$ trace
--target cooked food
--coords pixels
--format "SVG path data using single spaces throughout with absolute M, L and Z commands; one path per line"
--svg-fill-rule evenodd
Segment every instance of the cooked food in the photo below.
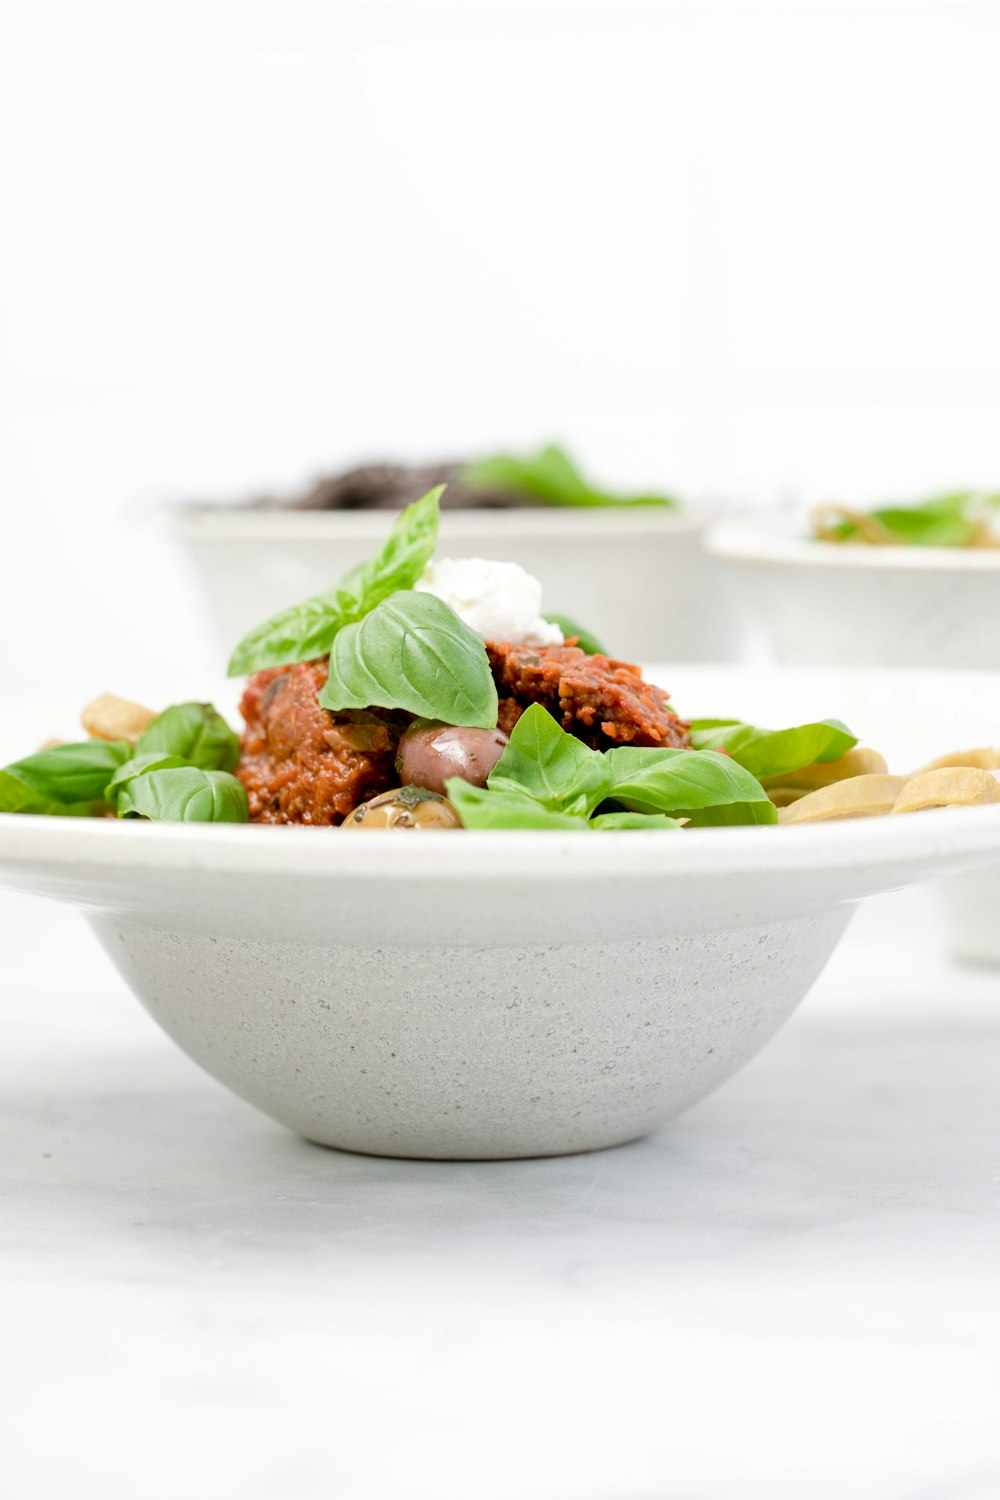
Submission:
M 890 774 L 885 760 L 838 719 L 820 719 L 775 730 L 731 718 L 685 719 L 637 667 L 608 655 L 566 616 L 543 615 L 540 585 L 515 564 L 475 559 L 435 559 L 441 491 L 433 490 L 402 514 L 377 556 L 346 574 L 329 592 L 290 607 L 247 633 L 232 655 L 229 674 L 248 677 L 241 704 L 245 726 L 241 739 L 209 703 L 183 702 L 159 713 L 106 694 L 85 709 L 86 741 L 52 744 L 0 771 L 0 811 L 47 815 L 276 824 L 324 829 L 646 831 L 748 824 L 795 825 L 947 807 L 1000 805 L 1000 750 L 982 749 L 943 756 L 912 776 Z
M 81 715 L 81 724 L 90 737 L 109 741 L 124 740 L 136 743 L 155 716 L 155 711 L 134 702 L 105 692 L 86 706 Z
M 903 787 L 893 807 L 895 813 L 912 812 L 931 808 L 951 806 L 977 806 L 1000 802 L 1000 782 L 986 770 L 969 767 L 951 767 L 931 770 L 910 778 Z
M 395 758 L 400 738 L 409 721 L 404 715 L 370 710 L 332 714 L 319 706 L 319 693 L 328 675 L 325 661 L 315 661 L 260 672 L 251 677 L 240 706 L 246 722 L 237 774 L 247 793 L 250 821 L 266 823 L 295 823 L 318 826 L 338 825 L 358 804 L 396 785 Z
M 416 785 L 404 785 L 390 791 L 384 792 L 355 808 L 345 820 L 344 829 L 410 829 L 419 828 L 456 829 L 462 826 L 456 811 L 443 795 Z
M 923 773 L 949 767 L 972 767 L 987 771 L 1000 770 L 1000 749 L 989 747 L 979 747 L 973 749 L 948 753 L 938 757 L 911 773 L 913 778 Z
M 423 788 L 444 795 L 447 781 L 455 776 L 475 786 L 485 786 L 508 742 L 508 736 L 500 729 L 483 729 L 435 724 L 417 720 L 401 736 L 395 766 L 403 785 Z
M 874 773 L 856 776 L 837 782 L 805 795 L 783 808 L 779 813 L 779 822 L 783 824 L 803 823 L 844 818 L 854 818 L 888 814 L 893 811 L 906 783 L 905 777 Z
M 267 669 L 251 677 L 240 707 L 246 722 L 237 774 L 247 792 L 250 821 L 328 826 L 341 823 L 358 804 L 399 783 L 413 783 L 443 794 L 448 778 L 458 776 L 474 785 L 485 785 L 508 740 L 504 730 L 438 724 L 430 727 L 403 714 L 368 710 L 331 713 L 319 705 L 328 674 L 327 663 L 316 660 L 286 669 Z M 527 707 L 539 702 L 555 715 L 564 728 L 593 746 L 627 743 L 648 746 L 686 744 L 686 726 L 666 707 L 666 694 L 644 682 L 638 668 L 597 656 L 588 657 L 576 647 L 518 647 L 500 643 L 486 646 L 499 691 L 498 721 L 512 728 Z
M 772 801 L 780 809 L 797 801 L 809 794 L 835 783 L 863 776 L 888 773 L 888 766 L 884 756 L 870 747 L 856 746 L 838 759 L 824 763 L 818 763 L 781 775 L 765 778 L 764 784 Z
M 600 655 L 588 655 L 573 644 L 542 647 L 487 642 L 487 651 L 500 698 L 501 724 L 511 729 L 525 707 L 536 702 L 546 708 L 566 730 L 597 749 L 614 744 L 681 747 L 688 745 L 688 726 L 669 707 L 666 692 L 645 682 L 637 666 Z
M 553 443 L 530 455 L 499 454 L 465 463 L 452 460 L 418 466 L 381 463 L 365 464 L 338 475 L 320 478 L 305 492 L 286 501 L 269 497 L 253 502 L 258 507 L 282 506 L 307 510 L 401 510 L 421 498 L 433 485 L 447 486 L 441 504 L 447 509 L 499 509 L 540 506 L 585 508 L 638 505 L 675 506 L 677 502 L 672 496 L 651 494 L 633 495 L 613 492 L 598 486 L 584 476 L 566 451 Z
M 895 505 L 866 510 L 835 503 L 826 503 L 815 508 L 812 517 L 812 534 L 815 539 L 826 542 L 880 546 L 905 545 L 970 548 L 992 548 L 1000 546 L 1000 533 L 996 525 L 1000 494 L 974 490 L 961 490 L 911 505 Z

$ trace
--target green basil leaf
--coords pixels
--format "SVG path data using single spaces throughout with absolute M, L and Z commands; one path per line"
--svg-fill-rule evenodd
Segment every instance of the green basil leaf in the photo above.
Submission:
M 147 772 L 134 777 L 122 786 L 118 795 L 118 812 L 120 817 L 170 821 L 221 822 L 248 822 L 248 807 L 245 789 L 239 780 L 227 772 L 183 766 Z
M 683 825 L 675 819 L 663 814 L 645 814 L 632 811 L 618 811 L 595 815 L 590 821 L 589 827 L 596 830 L 636 830 L 643 831 L 659 829 L 681 829 Z
M 694 826 L 777 822 L 777 812 L 758 780 L 734 760 L 712 751 L 649 748 L 622 746 L 604 753 L 614 777 L 610 799 L 630 810 L 645 813 L 663 812 L 676 818 L 685 817 Z
M 435 596 L 424 592 L 408 591 L 391 595 L 357 623 L 346 626 L 335 637 L 330 657 L 329 676 L 318 698 L 322 706 L 334 711 L 371 707 L 402 710 L 451 725 L 491 728 L 497 724 L 498 698 L 483 640 L 457 617 L 453 609 Z
M 698 750 L 725 750 L 730 757 L 760 780 L 787 774 L 818 762 L 836 761 L 858 742 L 844 722 L 837 719 L 828 719 L 777 731 L 767 730 L 737 721 L 713 720 L 694 720 L 691 726 L 691 745 Z
M 228 676 L 244 676 L 272 667 L 279 667 L 323 656 L 329 651 L 336 632 L 346 621 L 338 607 L 336 593 L 332 591 L 308 599 L 281 611 L 247 633 L 233 652 L 228 665 Z
M 103 799 L 106 787 L 117 769 L 132 753 L 132 745 L 126 741 L 108 741 L 90 739 L 83 742 L 64 744 L 40 751 L 6 767 L 7 776 L 17 781 L 39 800 L 62 807 L 83 803 L 97 803 Z M 16 799 L 16 791 L 8 787 L 7 798 Z M 30 810 L 11 808 L 6 810 Z
M 0 813 L 48 814 L 54 809 L 50 800 L 40 796 L 8 770 L 0 770 Z
M 0 813 L 51 816 L 93 816 L 96 804 L 92 801 L 69 804 L 59 804 L 39 795 L 7 770 L 0 770 Z
M 604 755 L 589 748 L 562 728 L 551 714 L 538 703 L 529 707 L 516 723 L 502 755 L 488 778 L 488 786 L 494 790 L 525 792 L 550 811 L 564 812 L 586 817 L 608 796 L 612 783 L 612 773 Z
M 114 803 L 122 786 L 134 778 L 156 770 L 183 767 L 186 763 L 182 756 L 166 754 L 150 753 L 132 757 L 119 767 L 106 789 L 105 795 L 108 801 Z
M 472 489 L 497 490 L 524 496 L 533 502 L 557 506 L 594 508 L 621 505 L 648 505 L 669 506 L 677 504 L 671 496 L 631 496 L 617 495 L 594 487 L 586 480 L 565 450 L 551 443 L 535 454 L 524 457 L 500 454 L 485 458 L 467 466 L 462 473 L 462 482 Z
M 585 652 L 591 655 L 595 654 L 608 655 L 607 650 L 593 633 L 569 616 L 558 613 L 544 613 L 543 618 L 550 623 L 557 625 L 566 638 L 576 637 L 578 646 Z
M 412 589 L 433 557 L 437 542 L 440 518 L 440 498 L 446 486 L 440 484 L 404 510 L 398 518 L 382 548 L 371 560 L 351 570 L 341 580 L 337 591 L 341 609 L 351 619 L 358 620 L 395 592 Z
M 439 500 L 445 486 L 437 486 L 401 513 L 382 547 L 372 559 L 350 569 L 333 589 L 287 608 L 248 632 L 234 650 L 227 669 L 230 676 L 243 676 L 270 667 L 284 666 L 327 655 L 339 630 L 360 619 L 396 591 L 412 589 L 434 554 L 439 526 Z
M 187 702 L 169 707 L 152 720 L 136 744 L 136 755 L 178 756 L 182 761 L 205 770 L 233 770 L 238 763 L 240 750 L 239 737 L 210 703 Z
M 527 829 L 565 831 L 585 830 L 588 826 L 585 817 L 557 812 L 545 807 L 526 793 L 511 789 L 477 788 L 459 778 L 450 778 L 445 785 L 448 798 L 456 810 L 465 828 L 479 830 Z

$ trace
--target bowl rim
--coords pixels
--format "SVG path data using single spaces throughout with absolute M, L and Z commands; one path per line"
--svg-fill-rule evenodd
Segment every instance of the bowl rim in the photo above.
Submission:
M 506 509 L 442 510 L 442 544 L 492 539 L 498 534 L 514 543 L 520 537 L 562 539 L 624 533 L 638 540 L 646 536 L 676 535 L 693 536 L 703 532 L 713 518 L 708 508 L 685 505 L 678 508 L 652 506 L 586 509 L 529 506 Z M 267 543 L 383 539 L 399 512 L 389 510 L 317 511 L 213 505 L 189 502 L 170 506 L 165 515 L 174 536 L 183 541 L 238 541 Z
M 345 846 L 341 829 L 225 824 L 145 823 L 107 819 L 64 819 L 22 814 L 0 814 L 0 873 L 19 868 L 57 867 L 67 874 L 91 866 L 108 871 L 183 871 L 252 876 L 323 876 L 364 880 L 452 878 L 510 881 L 557 879 L 568 882 L 756 875 L 773 876 L 874 867 L 976 856 L 1000 860 L 1000 804 L 896 817 L 873 817 L 782 828 L 766 825 L 662 831 L 471 831 L 366 839 L 358 833 Z
M 1000 548 L 988 549 L 911 546 L 854 546 L 814 540 L 784 528 L 773 519 L 769 521 L 727 520 L 708 525 L 704 542 L 706 549 L 713 557 L 735 563 L 835 569 L 916 572 L 1000 572 Z

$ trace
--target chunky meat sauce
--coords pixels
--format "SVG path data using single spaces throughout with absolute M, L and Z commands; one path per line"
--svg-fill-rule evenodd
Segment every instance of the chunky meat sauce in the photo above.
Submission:
M 689 726 L 667 706 L 667 694 L 644 681 L 637 666 L 600 655 L 589 656 L 577 646 L 567 644 L 541 647 L 488 642 L 487 649 L 501 701 L 500 726 L 508 733 L 523 709 L 538 702 L 557 718 L 563 728 L 596 749 L 608 749 L 617 743 L 651 747 L 687 747 Z
M 376 709 L 333 714 L 319 706 L 318 694 L 328 674 L 325 660 L 258 672 L 249 681 L 240 707 L 246 723 L 237 773 L 247 790 L 251 821 L 326 826 L 340 824 L 356 805 L 400 783 L 395 764 L 399 740 L 410 716 Z M 618 744 L 683 747 L 688 744 L 688 727 L 667 705 L 667 694 L 644 682 L 637 667 L 601 655 L 589 656 L 573 644 L 537 648 L 487 642 L 487 650 L 500 698 L 499 725 L 508 734 L 525 708 L 540 702 L 564 727 L 593 748 L 606 749 Z
M 396 747 L 410 716 L 378 710 L 331 714 L 316 701 L 328 674 L 326 661 L 312 661 L 288 668 L 263 670 L 250 678 L 240 706 L 246 723 L 237 773 L 247 791 L 251 821 L 319 825 L 339 824 L 356 805 L 399 783 L 395 770 Z

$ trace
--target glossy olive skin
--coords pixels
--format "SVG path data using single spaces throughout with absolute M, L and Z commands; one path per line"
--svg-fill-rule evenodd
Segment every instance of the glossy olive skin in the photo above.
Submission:
M 507 737 L 501 730 L 450 726 L 418 722 L 405 731 L 400 741 L 397 757 L 397 769 L 404 784 L 421 787 L 443 794 L 449 777 L 458 777 L 475 786 L 485 786 L 488 776 L 500 758 L 507 743 Z
M 454 829 L 462 826 L 457 814 L 449 802 L 438 794 L 417 786 L 404 786 L 380 794 L 355 808 L 342 823 L 342 829 Z

